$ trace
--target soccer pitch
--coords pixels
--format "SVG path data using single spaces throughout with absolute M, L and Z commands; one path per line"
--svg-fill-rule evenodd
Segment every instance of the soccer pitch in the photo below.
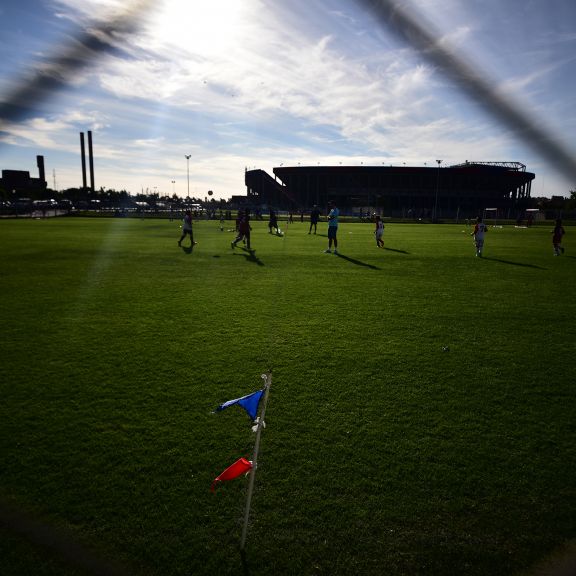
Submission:
M 229 246 L 235 235 L 216 221 L 196 222 L 194 250 L 178 248 L 179 221 L 72 218 L 0 222 L 1 365 L 0 371 L 0 574 L 68 575 L 92 573 L 50 540 L 51 534 L 133 574 L 445 575 L 534 574 L 541 563 L 560 562 L 576 536 L 575 322 L 576 230 L 566 226 L 565 256 L 553 257 L 550 226 L 489 228 L 482 258 L 477 258 L 467 225 L 386 224 L 384 250 L 376 248 L 372 224 L 340 224 L 339 255 L 327 254 L 326 223 L 318 225 L 318 235 L 308 235 L 308 223 L 281 224 L 285 236 L 270 236 L 266 222 L 252 222 L 252 252 Z M 211 494 L 211 481 L 237 458 L 251 456 L 254 439 L 246 413 L 237 407 L 212 415 L 218 403 L 256 391 L 269 368 L 273 377 L 262 440 L 245 559 L 238 549 L 247 485 L 245 477 L 226 482 Z

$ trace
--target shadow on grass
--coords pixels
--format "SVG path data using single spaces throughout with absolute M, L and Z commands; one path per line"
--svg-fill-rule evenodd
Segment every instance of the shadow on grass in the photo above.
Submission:
M 246 556 L 245 550 L 241 550 L 240 552 L 242 567 L 243 575 L 245 576 L 249 576 L 250 574 L 250 570 Z
M 547 269 L 533 264 L 532 264 L 516 262 L 506 260 L 490 257 L 484 257 L 481 259 L 486 260 L 493 261 L 508 264 L 517 266 L 533 268 L 536 269 L 545 270 Z
M 384 247 L 384 250 L 400 253 L 405 254 L 410 254 L 408 251 L 397 249 L 386 247 Z
M 53 555 L 57 560 L 65 562 L 71 567 L 78 569 L 79 573 L 88 574 L 105 574 L 111 576 L 128 576 L 129 572 L 126 567 L 102 557 L 96 552 L 89 549 L 76 539 L 75 535 L 63 529 L 47 524 L 42 520 L 0 500 L 0 526 L 19 537 L 23 537 L 33 544 L 44 550 L 48 557 Z
M 352 263 L 356 265 L 367 267 L 371 269 L 377 270 L 381 270 L 382 269 L 378 267 L 349 257 L 341 254 L 342 253 L 337 253 L 336 256 L 347 261 Z
M 192 254 L 193 252 L 193 246 L 181 246 L 182 251 L 187 254 Z
M 243 253 L 234 252 L 233 255 L 238 256 L 244 256 L 247 261 L 255 263 L 259 266 L 264 266 L 264 264 L 256 255 L 254 249 L 249 249 L 242 246 Z

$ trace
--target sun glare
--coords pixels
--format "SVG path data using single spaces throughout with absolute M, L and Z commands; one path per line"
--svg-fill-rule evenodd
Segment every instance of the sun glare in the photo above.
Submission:
M 184 50 L 205 56 L 214 55 L 227 50 L 233 45 L 239 36 L 241 25 L 241 20 L 247 0 L 210 0 L 206 2 L 192 2 L 188 0 L 166 0 L 163 12 L 154 25 L 154 34 L 160 42 L 172 44 Z

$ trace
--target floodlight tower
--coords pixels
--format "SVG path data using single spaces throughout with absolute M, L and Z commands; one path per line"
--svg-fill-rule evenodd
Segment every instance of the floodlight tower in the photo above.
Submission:
M 191 156 L 192 155 L 185 155 L 185 157 L 187 161 L 187 196 L 189 200 L 189 160 Z
M 439 159 L 436 160 L 436 161 L 438 165 L 437 174 L 436 192 L 435 197 L 435 203 L 434 208 L 433 221 L 436 222 L 437 220 L 437 206 L 438 198 L 439 186 L 440 166 L 443 160 Z

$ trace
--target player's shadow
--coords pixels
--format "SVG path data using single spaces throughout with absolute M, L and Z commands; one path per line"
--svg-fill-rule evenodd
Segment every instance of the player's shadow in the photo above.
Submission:
M 183 252 L 187 254 L 192 254 L 193 252 L 193 246 L 181 246 Z
M 254 249 L 249 249 L 245 247 L 242 247 L 243 252 L 239 253 L 235 251 L 233 255 L 240 256 L 244 256 L 247 261 L 252 262 L 260 266 L 266 265 L 257 257 Z
M 244 576 L 250 576 L 251 573 L 247 558 L 246 559 L 246 554 L 244 550 L 240 550 L 240 554 L 242 566 L 242 571 Z
M 516 262 L 501 259 L 490 257 L 484 257 L 481 259 L 492 261 L 518 266 L 531 268 L 543 270 L 547 269 L 533 264 Z
M 386 247 L 384 247 L 384 250 L 400 253 L 405 254 L 410 254 L 408 251 L 397 249 Z
M 347 261 L 360 266 L 367 267 L 374 270 L 382 270 L 379 267 L 351 258 L 340 253 L 337 253 L 336 256 Z

